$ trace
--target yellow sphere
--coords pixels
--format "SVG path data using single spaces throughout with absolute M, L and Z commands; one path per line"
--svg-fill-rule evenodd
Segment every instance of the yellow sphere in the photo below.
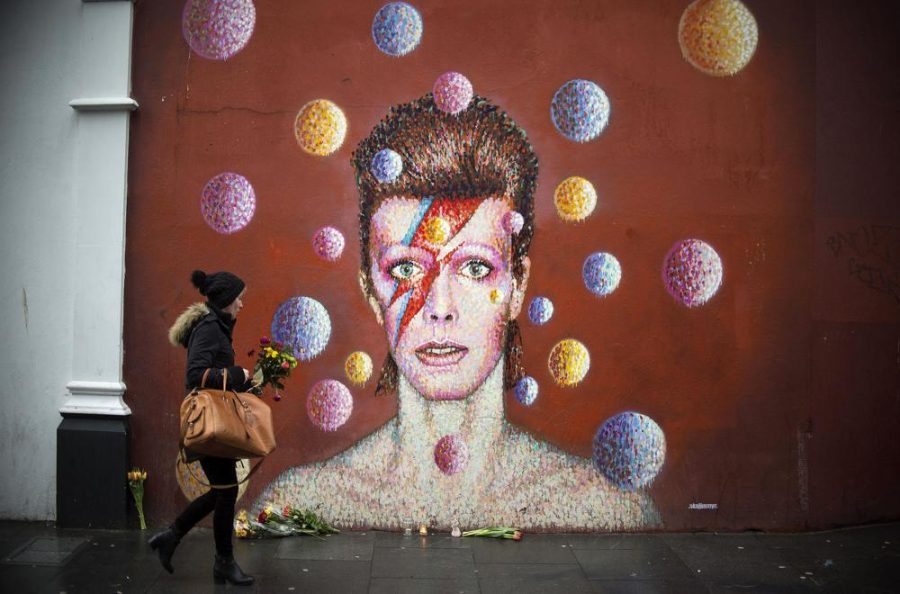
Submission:
M 590 367 L 590 355 L 584 344 L 574 339 L 564 339 L 555 345 L 551 351 L 548 362 L 551 374 L 558 385 L 568 387 L 576 385 L 584 379 Z
M 554 202 L 559 216 L 563 221 L 574 222 L 584 220 L 593 212 L 597 202 L 597 194 L 592 184 L 586 179 L 576 176 L 568 178 L 559 184 L 554 193 Z
M 371 376 L 373 369 L 373 363 L 371 357 L 366 353 L 361 351 L 357 351 L 348 356 L 345 363 L 345 372 L 350 382 L 356 385 L 362 385 L 366 383 Z
M 300 147 L 308 153 L 320 156 L 327 156 L 336 151 L 342 144 L 345 138 L 347 129 L 347 121 L 345 115 L 337 105 L 328 100 L 318 99 L 308 103 L 301 108 L 295 119 L 294 130 L 296 139 Z
M 431 244 L 440 246 L 446 243 L 449 239 L 451 231 L 450 224 L 444 219 L 440 217 L 432 217 L 425 222 L 424 229 L 424 235 L 426 240 Z
M 503 291 L 496 289 L 491 290 L 489 297 L 491 302 L 496 305 L 503 301 L 504 295 Z
M 678 34 L 679 42 L 684 58 L 697 69 L 712 76 L 732 76 L 745 67 L 754 54 L 758 39 L 757 22 L 749 10 L 740 0 L 696 0 L 685 9 L 680 21 Z

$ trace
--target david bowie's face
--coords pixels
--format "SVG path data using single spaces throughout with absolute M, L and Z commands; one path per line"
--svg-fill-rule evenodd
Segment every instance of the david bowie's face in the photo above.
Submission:
M 522 294 L 512 272 L 510 234 L 504 230 L 503 217 L 511 210 L 511 202 L 504 198 L 411 198 L 398 196 L 384 200 L 373 214 L 370 230 L 371 279 L 390 349 L 400 371 L 417 391 L 427 399 L 444 400 L 465 398 L 481 385 L 496 365 L 501 355 L 506 324 L 520 310 Z

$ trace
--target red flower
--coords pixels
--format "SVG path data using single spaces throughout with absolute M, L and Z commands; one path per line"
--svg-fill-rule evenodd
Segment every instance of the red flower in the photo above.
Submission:
M 262 510 L 259 514 L 257 519 L 258 523 L 262 524 L 266 522 L 268 517 L 265 510 Z
M 286 517 L 290 516 L 291 512 L 291 508 L 290 505 L 285 505 L 282 511 L 282 515 Z
M 520 530 L 516 530 L 513 535 L 512 539 L 517 541 L 521 540 L 522 536 L 522 532 Z
M 281 368 L 286 369 L 290 369 L 290 365 L 288 361 L 283 361 L 281 364 Z
M 260 345 L 264 346 L 269 344 L 270 343 L 270 339 L 268 337 L 264 336 L 262 336 L 259 341 Z

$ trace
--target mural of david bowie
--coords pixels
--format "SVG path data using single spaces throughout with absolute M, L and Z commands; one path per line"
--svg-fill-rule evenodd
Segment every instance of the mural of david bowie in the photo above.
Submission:
M 429 94 L 393 109 L 358 146 L 352 157 L 360 196 L 361 288 L 386 336 L 390 351 L 375 393 L 398 393 L 398 416 L 336 457 L 283 471 L 258 497 L 257 506 L 290 504 L 315 510 L 326 520 L 340 527 L 398 529 L 402 521 L 431 522 L 438 528 L 502 525 L 531 529 L 614 530 L 658 526 L 659 512 L 645 491 L 621 491 L 595 470 L 590 459 L 569 454 L 509 424 L 504 417 L 504 393 L 524 375 L 520 362 L 522 350 L 516 318 L 522 309 L 530 268 L 528 251 L 533 232 L 533 202 L 538 163 L 524 131 L 499 108 L 477 95 L 466 109 L 455 116 L 438 110 Z M 370 170 L 373 156 L 385 147 L 402 157 L 403 171 L 394 181 L 381 183 Z

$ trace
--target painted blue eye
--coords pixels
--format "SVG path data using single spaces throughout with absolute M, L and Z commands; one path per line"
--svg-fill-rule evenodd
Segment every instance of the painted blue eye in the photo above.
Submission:
M 475 280 L 480 280 L 488 276 L 493 271 L 493 267 L 489 264 L 480 260 L 470 260 L 461 267 L 460 271 L 463 275 Z
M 392 277 L 398 280 L 408 280 L 422 272 L 422 268 L 416 264 L 410 261 L 402 261 L 391 266 L 389 272 Z

